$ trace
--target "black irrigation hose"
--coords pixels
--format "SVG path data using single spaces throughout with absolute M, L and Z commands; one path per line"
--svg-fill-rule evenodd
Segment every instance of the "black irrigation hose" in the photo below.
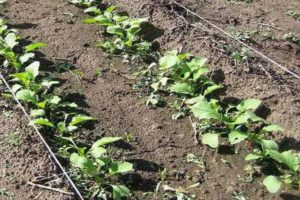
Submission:
M 29 121 L 30 123 L 33 127 L 37 134 L 40 138 L 48 151 L 54 160 L 55 162 L 61 170 L 71 185 L 78 198 L 78 199 L 83 200 L 85 200 L 84 199 L 80 192 L 70 177 L 67 173 L 62 165 L 57 158 L 49 145 L 46 141 L 43 136 L 40 132 L 36 125 L 32 122 L 32 120 L 28 114 L 25 109 L 17 98 L 9 85 L 6 80 L 0 72 L 0 78 L 6 86 L 8 90 L 9 90 L 13 97 L 16 102 L 21 109 L 24 114 Z

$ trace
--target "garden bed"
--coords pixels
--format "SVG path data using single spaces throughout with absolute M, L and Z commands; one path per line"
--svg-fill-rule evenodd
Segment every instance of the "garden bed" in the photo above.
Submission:
M 81 23 L 87 16 L 78 8 L 64 0 L 23 1 L 13 0 L 5 7 L 4 14 L 8 19 L 8 24 L 12 27 L 18 29 L 23 37 L 31 41 L 41 41 L 47 44 L 39 58 L 43 66 L 53 68 L 60 63 L 71 63 L 78 69 L 80 75 L 68 72 L 54 74 L 65 82 L 58 92 L 76 103 L 98 120 L 96 129 L 84 131 L 80 139 L 89 144 L 101 137 L 110 135 L 122 136 L 126 133 L 132 134 L 133 139 L 129 145 L 121 145 L 122 148 L 114 154 L 135 164 L 136 173 L 123 177 L 123 181 L 133 191 L 135 199 L 163 199 L 164 191 L 160 189 L 157 196 L 145 195 L 146 192 L 154 191 L 159 181 L 159 171 L 166 167 L 169 175 L 163 184 L 176 188 L 189 186 L 199 181 L 200 186 L 189 189 L 190 193 L 196 195 L 196 199 L 232 199 L 234 193 L 242 192 L 247 199 L 281 199 L 290 200 L 299 198 L 299 191 L 284 187 L 281 193 L 271 194 L 265 190 L 259 177 L 252 183 L 245 182 L 246 174 L 244 170 L 246 149 L 243 145 L 238 146 L 239 154 L 235 154 L 229 148 L 219 152 L 195 143 L 194 132 L 188 117 L 175 121 L 171 119 L 175 109 L 169 106 L 152 109 L 146 107 L 145 98 L 141 98 L 132 87 L 136 82 L 131 74 L 146 63 L 132 64 L 124 64 L 121 58 L 109 56 L 96 46 L 97 41 L 103 37 L 98 34 L 99 27 Z M 239 49 L 241 47 L 213 29 L 197 28 L 189 24 L 199 22 L 189 16 L 182 15 L 182 11 L 164 1 L 141 1 L 137 0 L 127 1 L 123 0 L 117 1 L 107 1 L 111 5 L 116 5 L 133 17 L 150 17 L 150 21 L 157 29 L 159 35 L 155 36 L 160 45 L 160 51 L 182 48 L 184 52 L 191 52 L 198 56 L 207 57 L 212 71 L 212 77 L 225 85 L 226 91 L 221 95 L 221 99 L 233 97 L 238 99 L 251 98 L 262 99 L 267 109 L 264 114 L 270 122 L 282 125 L 285 130 L 284 135 L 276 136 L 282 147 L 299 150 L 300 104 L 300 87 L 299 80 L 283 72 L 262 59 L 247 63 L 235 63 L 228 52 L 223 49 L 225 45 Z M 285 31 L 291 31 L 299 35 L 300 31 L 296 20 L 285 15 L 284 7 L 276 7 L 283 17 L 274 17 L 273 13 L 262 14 L 252 13 L 257 7 L 270 8 L 277 1 L 233 4 L 228 1 L 219 0 L 214 3 L 206 2 L 180 1 L 185 5 L 227 30 L 231 26 L 239 30 L 256 30 L 256 22 L 267 24 L 276 18 L 275 26 Z M 287 64 L 294 71 L 300 75 L 299 46 L 285 41 L 264 41 L 260 35 L 255 35 L 254 47 L 259 49 L 282 64 Z M 36 169 L 36 162 L 45 167 L 48 175 L 54 172 L 53 166 L 47 159 L 42 148 L 38 145 L 36 153 L 43 155 L 43 159 L 33 153 L 27 154 L 29 160 L 22 163 L 29 169 Z M 187 163 L 187 154 L 193 154 L 204 159 L 205 171 L 195 163 Z M 18 192 L 21 198 L 26 198 L 31 188 L 23 181 Z M 67 199 L 43 191 L 41 199 Z M 38 172 L 23 176 L 22 180 L 29 180 L 44 173 Z M 284 3 L 296 11 L 297 1 L 288 1 Z M 15 193 L 14 183 L 10 181 L 8 191 Z M 7 155 L 11 148 L 3 148 L 0 154 Z M 9 128 L 13 123 L 7 123 L 5 118 L 2 114 L 1 120 Z M 18 132 L 29 134 L 23 124 Z M 7 180 L 0 178 L 0 187 L 7 185 Z M 32 141 L 28 136 L 23 136 L 29 145 Z M 271 29 L 271 34 L 282 34 L 275 30 Z M 240 14 L 249 10 L 247 17 Z M 0 134 L 7 134 L 7 127 Z M 253 16 L 257 16 L 259 20 L 253 20 Z M 10 160 L 11 156 L 7 156 L 5 160 Z M 21 117 L 20 112 L 14 114 Z M 5 167 L 1 164 L 1 171 Z M 234 26 L 235 21 L 240 22 Z

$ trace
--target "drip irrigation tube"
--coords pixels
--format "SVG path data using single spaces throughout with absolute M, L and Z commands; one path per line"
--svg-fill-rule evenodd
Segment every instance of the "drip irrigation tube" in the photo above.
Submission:
M 48 151 L 54 160 L 57 165 L 61 170 L 71 185 L 78 198 L 78 199 L 83 200 L 85 200 L 84 199 L 80 192 L 70 177 L 67 173 L 64 168 L 61 164 L 58 159 L 55 155 L 51 148 L 42 135 L 37 127 L 32 121 L 32 120 L 28 114 L 25 109 L 15 95 L 11 88 L 2 74 L 0 74 L 0 78 L 3 82 L 9 91 L 12 95 L 14 99 L 30 123 L 33 127 L 35 131 L 42 141 Z
M 267 60 L 283 70 L 288 73 L 295 77 L 295 78 L 300 79 L 300 76 L 292 71 L 283 66 L 274 60 L 270 58 L 254 48 L 245 43 L 240 40 L 236 38 L 232 35 L 218 26 L 214 24 L 208 20 L 196 13 L 176 1 L 172 0 L 170 0 L 168 1 L 178 6 L 187 11 L 187 13 L 189 13 L 195 16 L 201 20 L 205 22 L 216 29 L 224 34 L 229 37 L 246 47 L 250 49 L 257 54 L 266 60 Z

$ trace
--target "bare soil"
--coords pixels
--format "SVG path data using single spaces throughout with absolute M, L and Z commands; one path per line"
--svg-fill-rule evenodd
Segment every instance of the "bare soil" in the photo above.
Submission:
M 74 65 L 83 72 L 84 78 L 80 79 L 72 73 L 55 74 L 66 82 L 60 92 L 79 104 L 100 121 L 95 130 L 83 132 L 82 139 L 91 143 L 103 135 L 122 135 L 126 132 L 132 133 L 136 142 L 129 148 L 121 152 L 120 156 L 134 163 L 137 174 L 123 178 L 135 192 L 135 199 L 163 199 L 163 193 L 161 189 L 157 197 L 143 196 L 143 192 L 153 191 L 159 181 L 158 170 L 166 166 L 170 175 L 164 183 L 173 187 L 187 187 L 197 182 L 201 183 L 199 187 L 189 190 L 199 199 L 230 200 L 234 191 L 243 191 L 247 199 L 258 199 L 269 200 L 278 199 L 293 200 L 300 199 L 300 191 L 285 188 L 280 194 L 270 195 L 263 187 L 260 179 L 255 180 L 252 184 L 240 180 L 246 176 L 243 169 L 246 164 L 244 160 L 245 147 L 239 147 L 241 153 L 233 155 L 231 150 L 218 152 L 195 144 L 192 127 L 188 118 L 173 122 L 171 116 L 174 110 L 168 106 L 164 108 L 150 109 L 145 106 L 145 99 L 138 96 L 132 88 L 135 81 L 129 76 L 138 67 L 130 64 L 123 64 L 121 59 L 108 56 L 95 46 L 101 35 L 97 34 L 100 27 L 82 24 L 82 20 L 87 17 L 81 10 L 63 0 L 11 0 L 7 5 L 4 12 L 11 26 L 19 29 L 22 36 L 32 41 L 42 41 L 49 45 L 41 51 L 45 56 L 41 59 L 45 65 L 51 68 L 53 64 L 64 60 Z M 199 22 L 189 16 L 181 17 L 182 11 L 164 1 L 138 0 L 105 1 L 117 5 L 132 16 L 141 17 L 148 17 L 157 29 L 147 37 L 156 37 L 161 47 L 161 51 L 183 47 L 183 51 L 190 51 L 196 55 L 208 57 L 213 70 L 212 77 L 226 86 L 226 92 L 221 97 L 251 98 L 251 97 L 263 99 L 267 108 L 263 113 L 270 122 L 281 124 L 286 130 L 285 135 L 279 137 L 284 141 L 281 146 L 299 149 L 300 105 L 300 85 L 298 80 L 278 70 L 271 65 L 259 59 L 252 64 L 235 66 L 222 49 L 225 44 L 236 45 L 233 41 L 229 40 L 211 28 L 195 28 L 189 24 Z M 23 154 L 15 150 L 15 154 L 10 154 L 11 148 L 1 148 L 1 153 L 7 161 L 16 157 L 19 167 L 13 170 L 25 180 L 35 177 L 41 171 L 54 174 L 53 168 L 37 139 L 25 139 L 33 136 L 24 125 L 20 128 L 16 127 L 21 114 L 17 113 L 8 123 L 4 115 L 0 117 L 1 124 L 5 123 L 1 136 L 14 127 L 24 136 L 28 150 L 36 152 L 31 154 Z M 218 0 L 213 3 L 206 1 L 180 1 L 207 18 L 215 19 L 224 28 L 229 27 L 223 22 L 237 18 L 240 22 L 238 28 L 244 27 L 252 29 L 246 21 L 258 22 L 250 13 L 255 9 L 271 9 L 280 0 L 254 2 L 250 4 L 233 4 L 224 0 Z M 300 72 L 299 47 L 289 44 L 293 50 L 286 50 L 270 47 L 284 44 L 284 41 L 260 43 L 260 49 L 279 61 L 292 67 L 293 71 Z M 292 30 L 299 35 L 299 29 L 295 23 L 287 17 L 264 14 L 259 22 L 266 23 L 276 18 L 276 26 L 284 30 Z M 31 187 L 1 178 L 0 185 L 9 185 L 8 189 L 19 195 L 10 199 L 33 199 L 30 192 Z M 186 163 L 186 156 L 189 152 L 204 158 L 206 171 L 202 170 L 193 163 Z M 43 190 L 42 196 L 36 199 L 65 199 Z M 285 1 L 285 5 L 295 9 L 298 4 L 294 1 Z M 286 7 L 276 6 L 276 13 L 285 13 Z M 103 73 L 101 77 L 95 77 L 97 69 L 102 69 Z M 184 178 L 176 179 L 176 174 L 182 174 Z M 246 10 L 250 12 L 246 19 L 243 14 Z M 1 170 L 6 168 L 1 163 Z M 263 71 L 260 65 L 269 73 Z M 28 173 L 23 173 L 24 167 Z
M 67 200 L 71 199 L 70 196 L 64 196 L 59 193 L 30 186 L 27 182 L 36 182 L 36 180 L 44 178 L 45 182 L 51 180 L 57 179 L 52 185 L 66 191 L 69 190 L 63 179 L 59 179 L 58 172 L 55 165 L 53 164 L 39 138 L 37 137 L 35 132 L 28 126 L 28 122 L 21 111 L 17 109 L 14 103 L 8 103 L 2 100 L 0 102 L 0 142 L 0 154 L 1 158 L 0 163 L 0 199 L 16 200 L 23 199 L 38 199 L 53 200 L 62 199 Z

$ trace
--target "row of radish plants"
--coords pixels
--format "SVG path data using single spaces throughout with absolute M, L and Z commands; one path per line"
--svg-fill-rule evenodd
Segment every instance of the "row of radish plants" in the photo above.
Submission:
M 122 55 L 126 61 L 146 60 L 153 59 L 153 63 L 146 69 L 139 72 L 139 85 L 146 87 L 147 91 L 152 91 L 147 101 L 147 106 L 161 106 L 170 100 L 165 96 L 174 96 L 176 100 L 171 103 L 177 110 L 172 117 L 175 120 L 183 117 L 190 116 L 193 120 L 193 125 L 202 143 L 216 150 L 222 143 L 233 147 L 238 144 L 243 142 L 249 144 L 249 152 L 245 159 L 250 162 L 250 166 L 263 165 L 267 165 L 279 173 L 269 175 L 264 178 L 263 183 L 269 192 L 274 193 L 278 192 L 283 184 L 292 185 L 290 186 L 299 188 L 300 184 L 300 154 L 292 150 L 284 151 L 280 151 L 278 143 L 270 138 L 272 134 L 278 134 L 284 131 L 279 125 L 271 124 L 261 117 L 256 114 L 258 109 L 262 107 L 263 101 L 251 98 L 242 100 L 239 104 L 227 104 L 218 98 L 218 91 L 224 89 L 222 85 L 216 83 L 209 78 L 210 70 L 206 63 L 208 59 L 201 57 L 197 57 L 190 53 L 183 53 L 175 50 L 167 52 L 161 57 L 152 50 L 152 43 L 144 39 L 141 33 L 142 25 L 148 22 L 147 18 L 132 18 L 117 11 L 116 7 L 112 6 L 105 9 L 100 0 L 70 0 L 70 2 L 85 9 L 84 12 L 89 14 L 93 17 L 84 20 L 85 23 L 92 24 L 96 24 L 104 27 L 104 36 L 107 36 L 105 40 L 99 43 L 99 46 L 110 53 Z
M 143 86 L 152 91 L 147 101 L 147 106 L 159 106 L 168 101 L 163 98 L 168 94 L 176 97 L 176 101 L 171 103 L 177 110 L 173 116 L 174 120 L 190 115 L 194 120 L 193 126 L 197 131 L 203 144 L 215 149 L 221 144 L 235 145 L 242 142 L 247 142 L 252 144 L 251 150 L 245 159 L 249 161 L 254 165 L 268 164 L 280 171 L 280 175 L 270 175 L 264 178 L 263 183 L 270 192 L 278 192 L 283 183 L 298 187 L 300 183 L 299 170 L 300 155 L 292 151 L 279 151 L 278 143 L 267 138 L 270 133 L 284 132 L 279 125 L 270 124 L 265 120 L 254 113 L 263 103 L 257 99 L 246 99 L 235 105 L 228 105 L 217 99 L 217 91 L 223 89 L 222 85 L 217 84 L 209 78 L 210 71 L 206 64 L 207 59 L 176 51 L 170 51 L 160 58 L 152 49 L 152 43 L 142 38 L 141 31 L 141 25 L 148 22 L 146 18 L 132 18 L 118 13 L 115 6 L 104 9 L 100 1 L 92 0 L 70 0 L 75 4 L 85 8 L 85 12 L 91 14 L 91 18 L 84 20 L 85 23 L 95 23 L 104 27 L 107 39 L 98 45 L 109 53 L 122 55 L 126 61 L 132 62 L 152 59 L 156 61 L 140 73 L 139 82 L 143 82 Z M 90 145 L 84 145 L 77 140 L 84 124 L 96 122 L 96 119 L 84 114 L 76 103 L 65 101 L 63 97 L 54 94 L 54 88 L 61 86 L 60 82 L 51 77 L 49 73 L 40 70 L 40 64 L 35 57 L 35 52 L 46 45 L 42 43 L 35 43 L 24 46 L 24 41 L 13 29 L 9 29 L 2 18 L 0 24 L 0 53 L 2 64 L 2 69 L 12 86 L 12 90 L 16 96 L 26 107 L 32 118 L 32 123 L 40 127 L 47 136 L 54 137 L 57 142 L 57 154 L 69 160 L 72 177 L 87 199 L 95 198 L 104 199 L 112 199 L 130 198 L 131 192 L 125 185 L 119 184 L 119 176 L 133 170 L 133 165 L 125 161 L 116 161 L 110 155 L 107 145 L 122 140 L 122 137 L 104 137 Z M 3 96 L 10 97 L 9 91 Z
M 59 155 L 65 159 L 69 160 L 71 175 L 84 195 L 88 199 L 94 198 L 101 199 L 118 199 L 131 196 L 130 191 L 125 185 L 119 184 L 118 178 L 122 174 L 133 170 L 133 166 L 130 162 L 114 160 L 108 153 L 107 145 L 123 139 L 121 137 L 103 137 L 91 145 L 83 145 L 78 142 L 78 138 L 84 125 L 97 120 L 93 117 L 83 114 L 81 110 L 76 103 L 67 101 L 61 96 L 55 95 L 53 91 L 55 87 L 59 87 L 61 83 L 53 78 L 52 79 L 50 74 L 44 71 L 40 71 L 40 62 L 35 60 L 35 52 L 40 48 L 44 47 L 45 43 L 34 43 L 27 45 L 23 45 L 24 41 L 16 32 L 14 29 L 9 29 L 4 20 L 0 18 L 0 52 L 2 67 L 2 72 L 9 81 L 12 86 L 11 88 L 17 99 L 21 101 L 27 109 L 32 119 L 31 124 L 38 125 L 45 135 L 56 141 L 56 149 Z M 13 97 L 9 91 L 3 91 L 2 96 L 9 97 Z

